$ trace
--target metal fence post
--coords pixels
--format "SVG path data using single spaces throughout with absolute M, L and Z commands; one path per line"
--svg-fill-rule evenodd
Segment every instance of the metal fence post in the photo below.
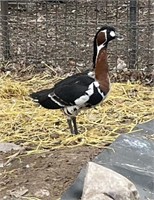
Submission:
M 8 21 L 8 1 L 1 1 L 1 25 L 2 41 L 2 45 L 1 49 L 2 48 L 3 57 L 6 61 L 7 60 L 10 58 L 10 45 L 9 36 Z
M 137 0 L 130 0 L 130 43 L 129 50 L 130 48 L 129 55 L 130 55 L 129 58 L 130 59 L 129 62 L 129 68 L 134 69 L 136 67 L 137 59 Z

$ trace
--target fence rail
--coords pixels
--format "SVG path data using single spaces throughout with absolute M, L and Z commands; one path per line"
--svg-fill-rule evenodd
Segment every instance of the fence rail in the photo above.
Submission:
M 64 68 L 88 68 L 92 62 L 92 53 L 93 37 L 96 31 L 96 29 L 105 24 L 114 25 L 120 33 L 124 35 L 124 41 L 115 41 L 109 48 L 109 61 L 112 69 L 116 69 L 118 65 L 119 60 L 123 62 L 128 67 L 132 69 L 151 69 L 153 64 L 153 49 L 154 49 L 152 40 L 153 36 L 153 20 L 154 14 L 153 9 L 154 3 L 150 0 L 96 0 L 43 0 L 20 0 L 5 1 L 1 1 L 1 25 L 0 32 L 1 54 L 1 60 L 8 60 L 11 62 L 29 65 L 37 65 L 38 67 L 42 67 L 42 63 L 46 63 L 55 67 Z

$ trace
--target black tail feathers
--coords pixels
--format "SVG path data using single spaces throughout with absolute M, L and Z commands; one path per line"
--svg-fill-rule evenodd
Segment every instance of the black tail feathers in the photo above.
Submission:
M 33 100 L 33 101 L 38 103 L 43 107 L 49 109 L 60 109 L 61 107 L 52 100 L 51 99 L 51 98 L 47 96 L 53 91 L 49 90 L 43 90 L 38 92 L 32 93 L 29 95 Z

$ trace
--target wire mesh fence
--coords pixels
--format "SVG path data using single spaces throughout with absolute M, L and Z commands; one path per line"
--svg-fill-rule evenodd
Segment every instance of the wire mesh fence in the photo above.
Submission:
M 124 37 L 124 41 L 114 41 L 109 47 L 109 61 L 111 69 L 116 69 L 120 61 L 123 63 L 129 68 L 136 69 L 146 69 L 151 70 L 153 65 L 153 41 L 152 39 L 154 35 L 153 28 L 153 20 L 154 14 L 153 9 L 154 3 L 150 0 L 95 0 L 45 0 L 21 0 L 1 1 L 1 2 L 1 24 L 0 28 L 1 56 L 1 60 L 8 60 L 13 63 L 24 65 L 35 65 L 40 68 L 42 68 L 45 62 L 50 66 L 59 68 L 64 70 L 89 68 L 92 64 L 93 50 L 93 38 L 95 33 L 98 28 L 105 24 L 115 26 L 116 28 Z

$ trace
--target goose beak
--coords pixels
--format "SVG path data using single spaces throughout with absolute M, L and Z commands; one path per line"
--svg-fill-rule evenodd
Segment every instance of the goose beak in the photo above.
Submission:
M 116 31 L 116 36 L 114 36 L 118 39 L 117 40 L 121 41 L 125 38 L 117 32 Z

